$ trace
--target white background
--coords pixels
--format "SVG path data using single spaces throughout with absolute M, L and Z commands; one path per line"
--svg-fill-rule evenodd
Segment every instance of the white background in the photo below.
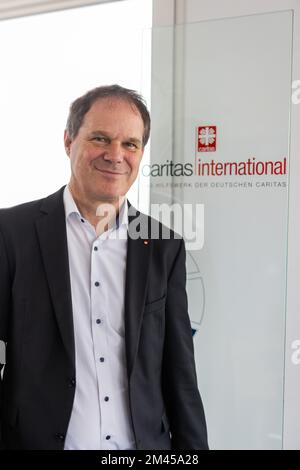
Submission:
M 69 163 L 63 149 L 63 133 L 70 103 L 89 89 L 104 84 L 118 83 L 126 87 L 135 89 L 144 95 L 149 105 L 150 89 L 151 46 L 148 39 L 152 20 L 152 2 L 148 0 L 127 0 L 127 1 L 98 5 L 10 20 L 0 21 L 0 65 L 1 69 L 0 84 L 0 207 L 5 207 L 45 196 L 55 191 L 69 180 Z M 132 204 L 137 204 L 138 195 L 137 185 L 130 191 Z

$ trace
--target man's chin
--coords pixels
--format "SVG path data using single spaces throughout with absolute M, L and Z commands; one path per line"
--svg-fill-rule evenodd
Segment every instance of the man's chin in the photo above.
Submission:
M 96 200 L 97 200 L 101 202 L 112 203 L 120 202 L 124 200 L 125 196 L 125 194 L 117 193 L 105 193 L 98 191 L 100 192 L 96 192 L 95 196 Z

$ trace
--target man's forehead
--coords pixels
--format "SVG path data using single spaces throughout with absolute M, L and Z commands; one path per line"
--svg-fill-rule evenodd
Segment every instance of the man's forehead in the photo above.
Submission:
M 139 111 L 134 104 L 125 100 L 114 98 L 101 98 L 93 103 L 83 120 L 81 128 L 89 129 L 94 132 L 96 131 L 109 132 L 116 124 L 124 126 L 124 130 L 128 130 L 129 134 L 134 130 L 134 134 L 138 133 L 137 125 L 141 126 L 139 131 L 144 132 L 144 123 Z M 126 119 L 121 115 L 120 111 L 125 111 L 126 115 Z M 120 120 L 117 119 L 120 115 Z M 138 135 L 133 137 L 139 137 Z

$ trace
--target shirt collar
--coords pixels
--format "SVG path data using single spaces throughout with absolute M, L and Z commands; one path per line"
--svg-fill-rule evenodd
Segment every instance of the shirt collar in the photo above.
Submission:
M 65 215 L 67 220 L 71 214 L 75 213 L 82 217 L 73 198 L 68 185 L 67 185 L 64 190 L 63 198 L 65 210 Z
M 81 218 L 83 218 L 74 200 L 68 185 L 65 186 L 63 197 L 65 211 L 66 221 L 71 214 L 75 213 Z M 128 227 L 128 202 L 126 197 L 123 202 L 119 212 L 117 216 L 115 226 L 114 224 L 113 229 L 118 229 L 122 226 Z

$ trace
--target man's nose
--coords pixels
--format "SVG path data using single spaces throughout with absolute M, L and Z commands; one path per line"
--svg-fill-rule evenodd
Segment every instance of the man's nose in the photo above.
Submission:
M 115 163 L 120 163 L 122 162 L 124 158 L 122 145 L 118 142 L 110 142 L 109 146 L 106 148 L 106 152 L 104 156 L 104 159 Z

